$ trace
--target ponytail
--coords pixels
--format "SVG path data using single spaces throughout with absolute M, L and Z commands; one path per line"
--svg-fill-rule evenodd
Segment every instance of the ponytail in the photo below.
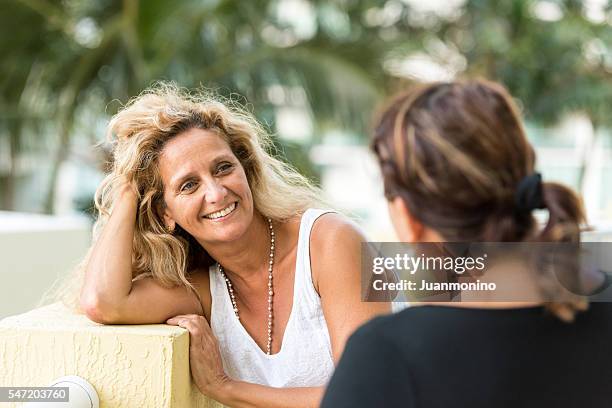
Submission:
M 548 222 L 542 230 L 538 237 L 540 241 L 563 242 L 580 242 L 580 225 L 586 222 L 585 212 L 580 198 L 569 188 L 557 183 L 546 182 L 542 184 L 544 206 L 548 209 L 549 215 Z
M 560 184 L 547 182 L 542 184 L 542 191 L 544 205 L 548 210 L 549 215 L 547 223 L 540 232 L 537 238 L 538 241 L 553 242 L 565 242 L 579 244 L 581 227 L 586 221 L 584 209 L 580 198 L 569 188 Z M 562 297 L 563 301 L 550 302 L 545 304 L 545 309 L 564 322 L 572 322 L 578 312 L 584 311 L 589 307 L 586 297 L 571 293 L 556 294 L 555 298 Z M 568 263 L 562 266 L 569 269 L 568 276 L 576 278 L 575 284 L 580 285 L 578 272 L 580 267 L 578 244 L 574 253 L 569 256 Z M 543 291 L 559 291 L 558 286 L 549 286 L 545 284 L 541 286 Z

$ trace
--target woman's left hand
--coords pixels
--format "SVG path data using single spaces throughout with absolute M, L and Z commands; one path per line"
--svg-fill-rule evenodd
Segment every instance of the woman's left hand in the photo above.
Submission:
M 223 367 L 217 339 L 214 336 L 209 324 L 203 316 L 194 314 L 188 315 L 179 315 L 167 320 L 167 324 L 180 326 L 188 330 L 190 334 L 190 363 L 191 371 L 195 384 L 202 393 L 215 399 L 219 395 L 222 390 L 223 386 L 230 382 L 230 378 L 225 373 Z

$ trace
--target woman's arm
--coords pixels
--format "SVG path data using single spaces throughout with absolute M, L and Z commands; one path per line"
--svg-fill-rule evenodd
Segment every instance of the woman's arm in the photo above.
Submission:
M 277 388 L 230 379 L 225 373 L 219 351 L 219 345 L 207 321 L 201 316 L 192 314 L 175 316 L 167 321 L 168 324 L 176 325 L 188 329 L 190 336 L 190 367 L 194 382 L 202 394 L 206 395 L 225 405 L 237 408 L 249 408 L 253 407 L 272 408 L 294 408 L 319 407 L 324 391 L 324 387 Z
M 108 324 L 127 323 L 137 324 L 152 323 L 161 323 L 171 316 L 182 313 L 202 313 L 197 297 L 186 287 L 165 288 L 150 278 L 132 281 L 132 244 L 134 233 L 137 208 L 137 195 L 127 183 L 118 193 L 112 213 L 94 247 L 85 269 L 85 279 L 80 295 L 80 305 L 88 317 L 96 322 Z
M 322 216 L 316 221 L 311 234 L 311 265 L 314 285 L 320 296 L 323 310 L 329 331 L 334 361 L 338 362 L 350 335 L 360 326 L 374 317 L 391 312 L 390 302 L 366 302 L 361 300 L 362 285 L 361 278 L 362 243 L 366 242 L 364 236 L 353 224 L 343 217 L 337 214 L 330 213 Z
M 361 285 L 360 281 L 361 245 L 363 237 L 354 226 L 339 216 L 332 214 L 322 216 L 316 224 L 311 235 L 311 263 L 315 287 L 320 293 L 323 309 L 328 326 L 335 360 L 339 359 L 347 339 L 358 326 L 377 315 L 390 312 L 390 307 L 388 303 L 361 302 Z M 306 407 L 319 407 L 325 387 L 277 388 L 244 382 L 231 379 L 224 372 L 219 351 L 219 345 L 208 324 L 200 315 L 181 315 L 168 320 L 167 323 L 177 325 L 188 330 L 190 334 L 190 366 L 194 382 L 202 393 L 226 405 L 234 407 L 289 407 L 293 408 Z
M 270 408 L 302 408 L 319 407 L 324 393 L 324 387 L 307 387 L 285 388 L 277 388 L 238 381 L 229 381 L 221 390 L 221 396 L 219 401 L 229 406 L 237 408 L 265 407 Z

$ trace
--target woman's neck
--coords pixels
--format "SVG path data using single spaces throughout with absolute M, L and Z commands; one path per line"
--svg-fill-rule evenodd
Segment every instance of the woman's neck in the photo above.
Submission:
M 221 264 L 225 272 L 232 281 L 240 280 L 249 281 L 254 279 L 258 280 L 265 272 L 266 275 L 269 263 L 270 245 L 270 235 L 268 222 L 260 213 L 254 212 L 252 221 L 247 230 L 238 240 L 226 243 L 211 244 L 207 244 L 205 248 L 211 257 Z
M 486 273 L 478 279 L 483 282 L 494 282 L 496 285 L 496 289 L 490 292 L 486 291 L 472 292 L 468 291 L 462 294 L 460 302 L 451 302 L 451 305 L 456 307 L 475 308 L 505 309 L 510 308 L 521 308 L 538 306 L 543 304 L 543 300 L 537 280 L 536 274 L 532 266 L 528 265 L 523 262 L 513 261 L 509 262 L 502 262 L 487 269 Z M 463 281 L 468 282 L 474 279 L 469 279 L 459 278 L 459 282 Z

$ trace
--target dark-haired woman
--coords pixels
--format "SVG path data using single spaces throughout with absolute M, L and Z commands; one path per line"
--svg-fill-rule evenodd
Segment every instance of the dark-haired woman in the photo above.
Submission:
M 612 405 L 612 303 L 593 303 L 588 307 L 583 297 L 559 294 L 556 302 L 537 301 L 518 303 L 458 303 L 413 307 L 395 315 L 375 319 L 358 330 L 351 338 L 327 390 L 322 406 L 326 408 L 360 407 L 599 407 Z M 381 166 L 391 217 L 399 239 L 404 242 L 486 241 L 493 242 L 563 241 L 579 242 L 580 225 L 585 221 L 580 199 L 570 190 L 558 184 L 543 182 L 534 169 L 534 152 L 527 140 L 516 108 L 508 92 L 498 84 L 480 80 L 432 84 L 404 93 L 392 101 L 377 123 L 372 146 Z M 547 224 L 541 229 L 531 214 L 538 207 L 549 212 Z M 535 279 L 524 283 L 537 289 L 547 283 Z M 511 276 L 517 271 L 508 269 L 502 272 Z

